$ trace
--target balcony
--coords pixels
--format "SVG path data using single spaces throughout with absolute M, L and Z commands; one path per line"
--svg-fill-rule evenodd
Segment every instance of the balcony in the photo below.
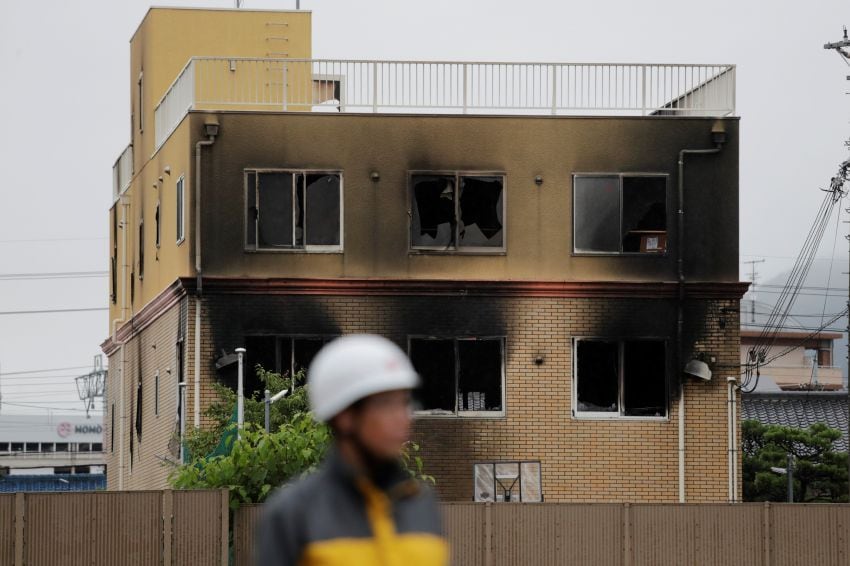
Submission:
M 126 147 L 113 165 L 113 202 L 117 201 L 120 196 L 126 191 L 130 184 L 134 173 L 133 167 L 133 147 L 132 144 Z
M 735 113 L 735 67 L 731 65 L 432 62 L 344 60 L 266 59 L 192 57 L 161 99 L 155 110 L 155 144 L 158 149 L 190 110 L 235 110 L 287 112 L 360 112 L 383 113 L 632 116 L 727 116 Z

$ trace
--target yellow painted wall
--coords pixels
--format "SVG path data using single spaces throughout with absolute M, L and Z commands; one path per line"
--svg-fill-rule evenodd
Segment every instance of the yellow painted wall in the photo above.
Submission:
M 155 107 L 192 56 L 273 57 L 309 58 L 311 54 L 311 13 L 304 11 L 151 8 L 131 39 L 130 90 L 131 138 L 134 150 L 134 177 L 123 198 L 129 203 L 126 226 L 117 230 L 116 301 L 110 304 L 110 321 L 122 318 L 122 230 L 127 230 L 127 317 L 136 313 L 178 277 L 194 275 L 194 244 L 192 239 L 193 195 L 194 180 L 190 176 L 196 132 L 190 132 L 189 120 L 184 120 L 159 149 L 155 151 L 154 124 Z M 176 183 L 182 175 L 184 179 L 185 205 L 185 239 L 179 246 L 176 241 Z M 139 279 L 139 223 L 144 217 L 145 259 L 144 278 Z M 155 215 L 157 200 L 160 204 L 161 240 L 159 249 L 155 244 Z M 140 125 L 138 80 L 141 74 L 143 81 Z M 120 201 L 112 206 L 120 223 L 122 215 Z M 113 213 L 109 210 L 110 234 Z M 164 173 L 167 166 L 171 174 Z

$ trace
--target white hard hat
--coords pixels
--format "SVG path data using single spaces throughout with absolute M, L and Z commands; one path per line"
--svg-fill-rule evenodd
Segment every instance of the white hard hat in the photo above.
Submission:
M 418 385 L 418 377 L 408 357 L 396 344 L 383 337 L 365 334 L 344 336 L 329 343 L 316 355 L 308 370 L 309 382 L 308 390 L 311 407 L 317 420 L 326 422 L 357 401 L 376 393 L 404 389 L 412 389 Z

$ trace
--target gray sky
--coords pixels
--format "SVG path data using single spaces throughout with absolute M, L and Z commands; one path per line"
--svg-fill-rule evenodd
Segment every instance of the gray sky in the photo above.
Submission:
M 850 135 L 849 68 L 821 44 L 840 39 L 842 23 L 850 24 L 850 4 L 845 0 L 738 0 L 696 4 L 678 1 L 596 0 L 592 2 L 469 0 L 462 1 L 346 0 L 302 0 L 302 8 L 314 11 L 314 57 L 345 58 L 619 62 L 737 63 L 737 106 L 741 125 L 741 254 L 768 258 L 759 271 L 769 278 L 790 266 L 820 202 L 820 192 L 847 154 L 842 142 Z M 0 179 L 0 274 L 107 270 L 108 265 L 107 210 L 111 203 L 111 165 L 129 140 L 128 40 L 150 3 L 137 0 L 63 1 L 0 1 Z M 69 370 L 2 377 L 3 401 L 81 410 L 71 377 L 85 371 L 108 332 L 107 313 L 97 312 L 0 316 L 0 369 L 3 373 L 73 367 Z M 0 311 L 107 306 L 107 278 L 0 281 Z M 295 1 L 245 0 L 247 8 L 294 8 Z M 186 1 L 173 5 L 231 7 L 233 1 Z M 831 228 L 819 255 L 830 257 L 834 240 Z M 834 248 L 842 260 L 847 257 L 847 243 L 839 237 Z M 23 412 L 29 409 L 5 405 L 2 413 Z

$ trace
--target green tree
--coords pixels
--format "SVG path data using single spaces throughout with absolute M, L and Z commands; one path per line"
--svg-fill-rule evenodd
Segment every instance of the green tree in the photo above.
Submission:
M 742 422 L 743 478 L 744 501 L 787 501 L 787 477 L 772 471 L 771 467 L 786 468 L 789 453 L 794 458 L 794 500 L 798 502 L 848 502 L 848 483 L 847 453 L 833 451 L 834 442 L 841 436 L 840 432 L 821 423 L 817 423 L 806 429 L 772 425 L 764 425 L 752 419 Z
M 195 430 L 187 434 L 184 442 L 187 461 L 173 470 L 170 479 L 172 486 L 178 489 L 201 489 L 228 488 L 230 492 L 230 504 L 234 509 L 243 504 L 263 502 L 274 487 L 310 471 L 320 462 L 332 440 L 331 428 L 314 420 L 309 408 L 306 386 L 300 386 L 293 392 L 270 406 L 270 433 L 264 430 L 264 400 L 262 394 L 258 393 L 244 401 L 245 425 L 238 440 L 233 416 L 236 403 L 236 392 L 220 384 L 214 384 L 218 399 L 205 409 L 204 414 L 212 424 L 208 428 Z M 434 484 L 434 478 L 425 474 L 419 444 L 409 442 L 403 453 L 403 461 L 412 476 Z M 279 374 L 266 371 L 258 366 L 257 372 L 265 388 L 275 392 L 288 388 L 292 382 Z M 296 374 L 296 383 L 303 382 L 303 374 Z

